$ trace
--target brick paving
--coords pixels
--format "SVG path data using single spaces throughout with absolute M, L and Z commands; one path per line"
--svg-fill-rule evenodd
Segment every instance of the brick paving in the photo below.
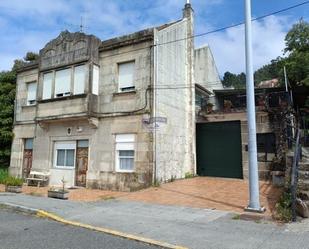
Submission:
M 202 208 L 215 209 L 242 213 L 245 206 L 248 206 L 248 181 L 235 179 L 204 177 L 197 177 L 189 179 L 179 180 L 174 182 L 163 184 L 158 188 L 150 188 L 132 193 L 119 198 L 122 199 L 168 205 L 175 205 Z M 270 215 L 274 211 L 274 207 L 282 192 L 282 190 L 273 186 L 269 182 L 260 181 L 260 197 L 261 203 L 267 210 L 266 215 Z
M 173 182 L 163 184 L 159 187 L 154 187 L 130 193 L 126 192 L 122 192 L 99 190 L 80 188 L 70 190 L 69 199 L 77 201 L 97 201 L 115 198 L 126 200 L 145 202 L 164 205 L 172 205 L 222 210 L 242 213 L 244 208 L 248 203 L 248 181 L 244 180 L 221 178 L 199 177 L 189 179 L 177 180 Z M 274 207 L 281 194 L 282 190 L 273 186 L 267 182 L 260 181 L 260 195 L 261 203 L 267 210 L 266 215 L 270 215 L 274 211 Z M 23 186 L 23 193 L 38 196 L 46 197 L 47 193 L 48 187 L 35 187 Z M 4 186 L 0 184 L 0 192 L 4 192 Z

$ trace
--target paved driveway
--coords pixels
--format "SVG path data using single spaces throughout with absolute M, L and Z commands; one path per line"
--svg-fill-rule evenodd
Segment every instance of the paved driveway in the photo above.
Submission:
M 172 205 L 197 208 L 203 208 L 229 211 L 241 213 L 243 209 L 248 203 L 248 181 L 244 180 L 223 178 L 205 177 L 197 177 L 189 179 L 177 180 L 173 182 L 163 184 L 159 187 L 154 187 L 130 193 L 126 192 L 107 191 L 81 188 L 79 189 L 70 190 L 70 195 L 69 200 L 78 201 L 90 202 L 117 198 L 122 200 L 126 200 L 164 205 Z M 282 191 L 266 182 L 260 181 L 261 204 L 267 209 L 266 215 L 270 215 Z M 47 187 L 43 188 L 31 187 L 23 186 L 23 193 L 38 196 L 47 197 Z M 4 185 L 0 186 L 0 192 L 4 191 Z
M 120 197 L 120 199 L 136 201 L 140 201 L 157 204 L 185 206 L 189 207 L 213 209 L 237 212 L 243 212 L 244 207 L 248 204 L 248 189 L 249 189 L 247 180 L 207 177 L 197 177 L 189 179 L 179 180 L 174 182 L 163 184 L 158 188 L 151 188 L 131 193 L 127 195 Z M 266 214 L 270 215 L 273 210 L 275 205 L 281 194 L 281 189 L 275 187 L 268 183 L 269 182 L 260 181 L 260 195 L 261 203 L 267 210 Z

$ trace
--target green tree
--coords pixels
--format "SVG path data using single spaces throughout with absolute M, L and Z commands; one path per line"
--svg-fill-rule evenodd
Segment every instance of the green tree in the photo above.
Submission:
M 0 107 L 1 105 L 0 114 L 0 167 L 7 167 L 10 161 L 11 143 L 13 136 L 12 128 L 13 126 L 14 107 L 15 91 L 16 74 L 11 71 L 4 71 L 0 73 Z
M 243 72 L 239 74 L 234 74 L 230 72 L 225 72 L 224 77 L 223 75 L 222 83 L 224 87 L 233 87 L 237 89 L 245 88 L 246 79 L 246 75 Z
M 309 86 L 309 23 L 304 21 L 305 20 L 300 20 L 300 22 L 294 25 L 293 25 L 292 29 L 288 32 L 285 38 L 285 43 L 286 45 L 285 52 L 288 56 L 284 59 L 283 63 L 286 67 L 288 78 L 292 85 L 304 85 Z

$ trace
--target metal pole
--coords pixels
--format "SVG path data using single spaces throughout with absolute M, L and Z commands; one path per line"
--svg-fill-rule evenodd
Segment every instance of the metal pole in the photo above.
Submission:
M 245 33 L 246 55 L 246 87 L 247 109 L 248 133 L 249 174 L 249 185 L 250 199 L 248 207 L 244 209 L 247 211 L 259 212 L 263 212 L 264 209 L 260 207 L 259 194 L 259 189 L 257 157 L 256 132 L 255 104 L 254 83 L 253 71 L 252 60 L 252 43 L 251 20 L 251 0 L 245 0 Z
M 286 68 L 285 65 L 283 69 L 284 69 L 284 73 L 285 83 L 286 92 L 288 92 L 288 86 L 287 79 Z

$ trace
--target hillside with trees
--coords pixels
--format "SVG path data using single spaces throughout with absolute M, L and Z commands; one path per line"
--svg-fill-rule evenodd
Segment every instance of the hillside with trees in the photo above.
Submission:
M 302 85 L 309 86 L 309 23 L 301 19 L 298 23 L 294 24 L 285 37 L 285 41 L 284 56 L 274 59 L 268 64 L 255 71 L 254 75 L 255 83 L 256 85 L 262 81 L 278 78 L 280 85 L 284 85 L 284 74 L 283 69 L 285 65 L 286 68 L 288 81 L 292 87 Z M 222 82 L 225 87 L 245 88 L 245 73 L 235 74 L 226 71 L 223 77 Z

